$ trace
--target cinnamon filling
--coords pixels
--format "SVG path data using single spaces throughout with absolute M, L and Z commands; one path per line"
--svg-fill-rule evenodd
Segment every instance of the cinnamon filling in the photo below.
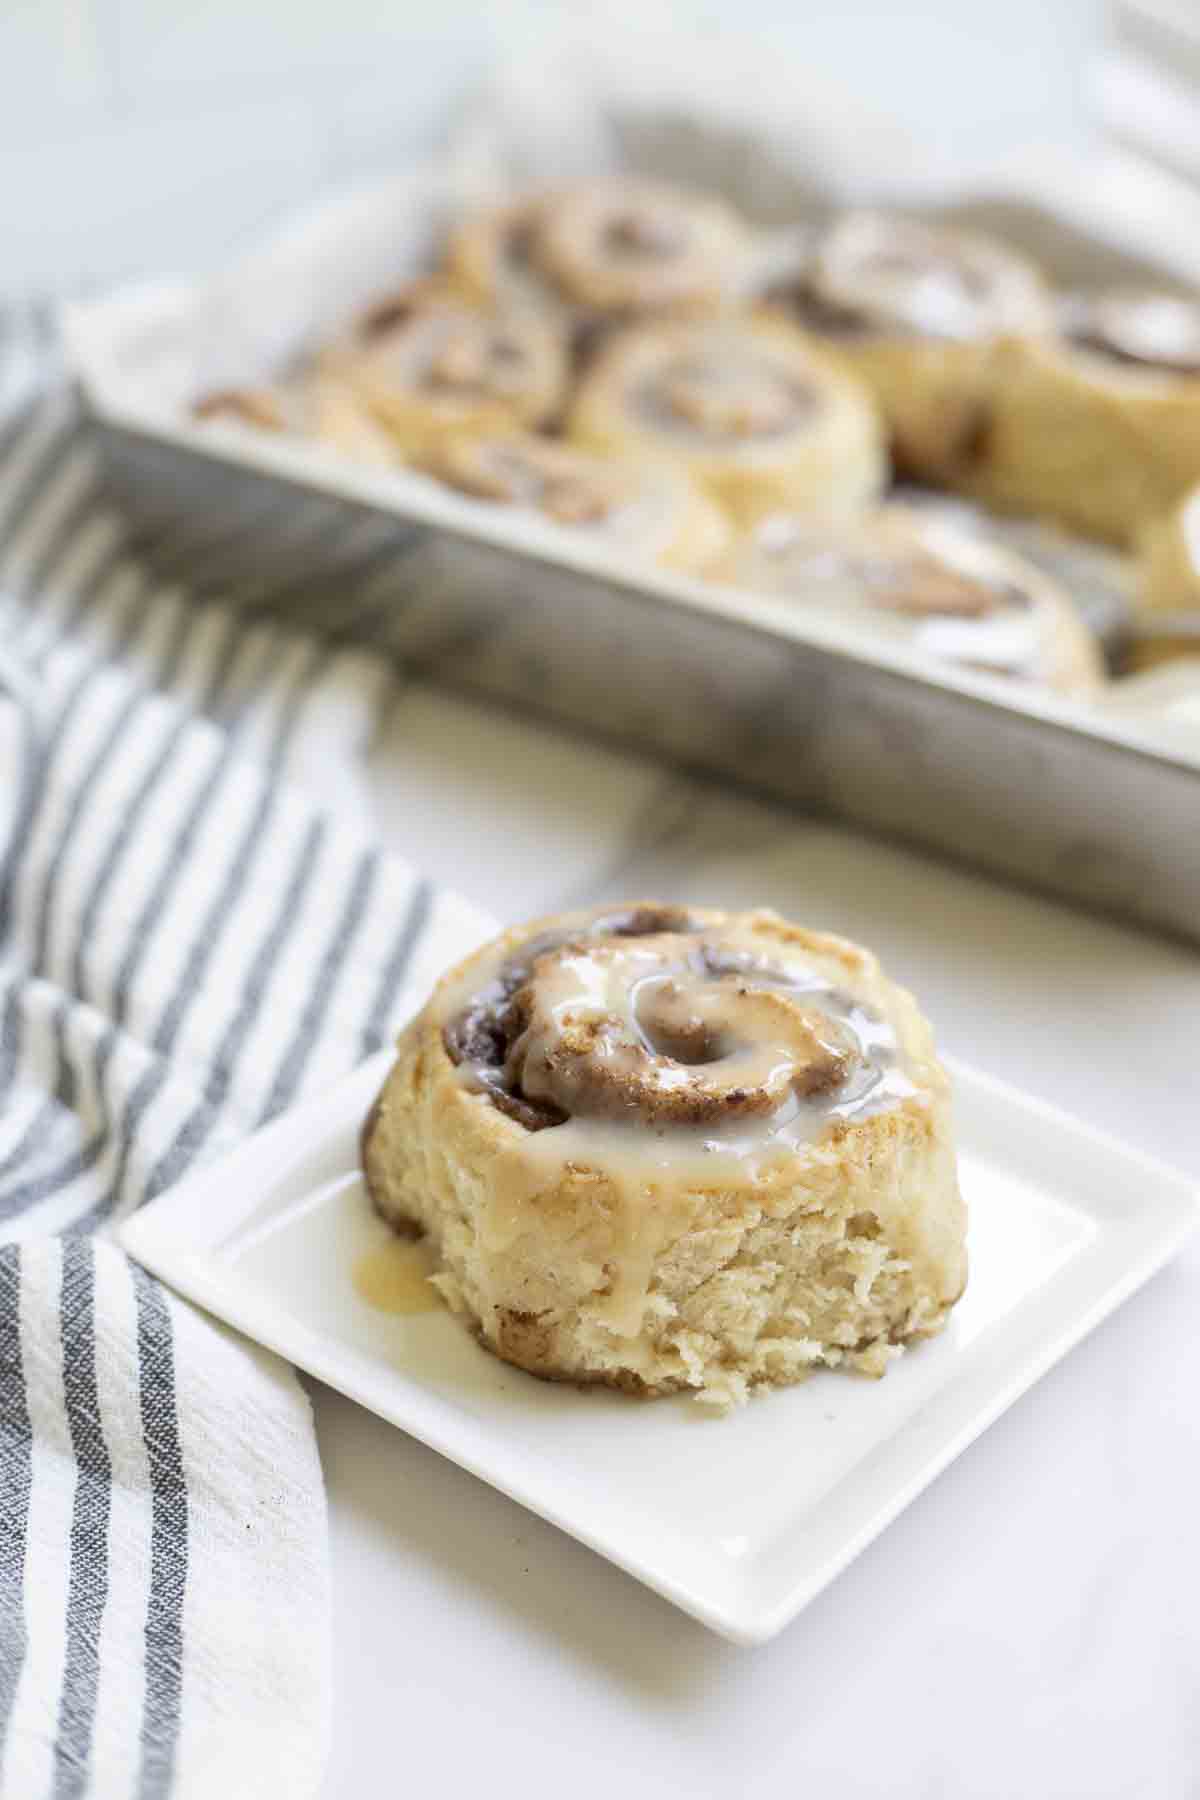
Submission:
M 522 209 L 507 225 L 502 238 L 502 261 L 516 272 L 527 270 L 533 260 L 538 230 L 538 220 L 535 214 Z
M 977 620 L 987 618 L 998 611 L 1028 607 L 1028 596 L 1013 585 L 988 584 L 934 556 L 916 553 L 910 559 L 865 556 L 847 564 L 847 573 L 861 582 L 869 605 L 914 618 L 937 617 Z
M 824 336 L 850 337 L 867 335 L 871 329 L 871 319 L 862 309 L 831 301 L 804 283 L 791 280 L 771 285 L 767 290 L 767 301 L 786 306 L 795 316 L 799 324 Z
M 932 556 L 916 556 L 910 563 L 882 561 L 865 563 L 861 571 L 871 604 L 916 618 L 930 616 L 965 619 L 985 619 L 999 610 L 1022 609 L 1029 605 L 1028 595 L 1014 585 L 989 585 Z
M 385 335 L 397 328 L 411 322 L 418 308 L 412 294 L 401 294 L 387 297 L 369 308 L 359 321 L 359 334 L 364 340 L 369 341 Z
M 686 250 L 688 238 L 681 222 L 665 213 L 631 209 L 609 218 L 603 230 L 603 242 L 608 251 L 619 256 L 659 259 L 678 255 Z
M 465 396 L 511 396 L 520 392 L 524 384 L 527 367 L 525 348 L 509 334 L 465 321 L 461 325 L 451 328 L 433 348 L 421 378 L 425 386 Z

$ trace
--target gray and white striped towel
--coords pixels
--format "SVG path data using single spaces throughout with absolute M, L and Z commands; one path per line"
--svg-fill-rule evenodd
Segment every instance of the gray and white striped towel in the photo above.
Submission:
M 177 1300 L 115 1249 L 105 1229 L 193 1167 L 381 1046 L 439 966 L 480 928 L 472 914 L 371 844 L 357 815 L 353 767 L 395 679 L 383 662 L 259 623 L 151 575 L 97 489 L 93 454 L 55 369 L 49 330 L 36 315 L 4 321 L 0 344 L 0 744 L 9 814 L 0 871 L 0 1794 L 11 1800 L 58 1796 L 301 1797 L 318 1787 L 329 1719 L 328 1592 L 322 1484 L 307 1401 L 291 1370 Z

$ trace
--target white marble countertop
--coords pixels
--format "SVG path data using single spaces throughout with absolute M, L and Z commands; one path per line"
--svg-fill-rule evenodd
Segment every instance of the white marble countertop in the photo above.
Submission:
M 721 1641 L 593 1554 L 397 1431 L 317 1386 L 313 1392 L 331 1503 L 337 1619 L 335 1751 L 326 1792 L 335 1797 L 424 1789 L 503 1796 L 563 1788 L 574 1797 L 830 1793 L 838 1800 L 1193 1800 L 1200 1791 L 1200 1556 L 1194 1524 L 1200 1503 L 1200 1243 L 1196 1243 L 1013 1408 L 773 1644 L 747 1651 Z M 378 750 L 376 804 L 384 834 L 424 867 L 507 921 L 578 899 L 657 896 L 724 904 L 765 904 L 867 941 L 920 997 L 948 1050 L 1200 1176 L 1200 958 L 1184 949 L 1134 934 L 928 860 L 440 695 L 416 688 L 399 700 Z

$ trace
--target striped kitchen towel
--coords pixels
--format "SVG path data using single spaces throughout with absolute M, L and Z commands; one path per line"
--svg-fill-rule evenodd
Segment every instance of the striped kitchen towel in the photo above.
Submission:
M 328 1588 L 323 1494 L 308 1402 L 289 1368 L 187 1306 L 126 1260 L 110 1238 L 114 1221 L 383 1045 L 446 960 L 482 933 L 476 917 L 371 843 L 354 768 L 396 681 L 383 661 L 238 616 L 197 570 L 195 587 L 153 575 L 98 489 L 92 450 L 61 384 L 46 320 L 36 313 L 0 321 L 0 756 L 5 773 L 0 822 L 0 1792 L 6 1799 L 308 1796 L 318 1790 L 330 1715 Z

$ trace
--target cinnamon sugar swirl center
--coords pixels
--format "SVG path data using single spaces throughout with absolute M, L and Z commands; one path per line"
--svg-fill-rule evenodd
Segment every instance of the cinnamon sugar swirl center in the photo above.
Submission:
M 679 431 L 710 440 L 750 439 L 785 434 L 818 408 L 817 389 L 765 359 L 730 356 L 725 358 L 693 355 L 679 358 L 660 371 L 641 393 L 641 406 L 659 423 L 665 423 Z
M 498 1107 L 533 1132 L 571 1122 L 602 1133 L 647 1127 L 660 1137 L 731 1152 L 745 1135 L 778 1148 L 814 1137 L 829 1121 L 871 1111 L 911 1090 L 898 1065 L 897 1046 L 889 1023 L 814 969 L 722 941 L 719 932 L 664 909 L 643 911 L 544 936 L 524 945 L 446 1025 L 443 1042 L 469 1084 L 484 1090 Z

